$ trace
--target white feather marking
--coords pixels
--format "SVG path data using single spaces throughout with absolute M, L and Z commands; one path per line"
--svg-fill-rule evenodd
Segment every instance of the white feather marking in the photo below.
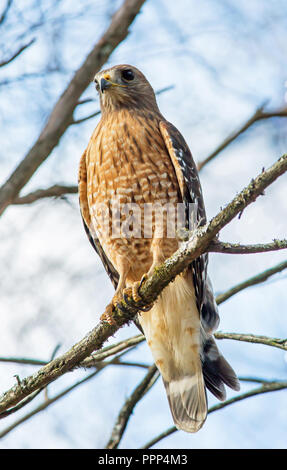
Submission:
M 165 288 L 152 309 L 148 312 L 140 313 L 139 320 L 144 331 L 147 341 L 151 341 L 151 349 L 154 359 L 159 365 L 160 372 L 161 372 L 165 381 L 170 381 L 177 377 L 189 375 L 193 375 L 199 366 L 200 332 L 200 321 L 197 308 L 193 284 L 191 277 L 186 278 L 184 275 L 178 275 L 176 279 Z

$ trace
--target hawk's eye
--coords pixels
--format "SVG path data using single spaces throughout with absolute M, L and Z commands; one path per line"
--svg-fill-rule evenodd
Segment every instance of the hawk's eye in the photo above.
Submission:
M 134 79 L 134 75 L 133 71 L 129 69 L 126 69 L 122 71 L 122 78 L 127 81 L 132 81 Z

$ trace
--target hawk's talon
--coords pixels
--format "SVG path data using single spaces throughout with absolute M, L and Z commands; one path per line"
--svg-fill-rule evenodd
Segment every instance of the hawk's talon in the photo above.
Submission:
M 142 307 L 139 309 L 143 312 L 146 312 L 152 309 L 154 305 L 154 303 L 152 303 L 150 304 Z
M 101 315 L 100 320 L 107 323 L 112 326 L 116 324 L 112 316 L 114 306 L 111 302 L 106 308 L 104 313 Z
M 116 325 L 116 323 L 114 319 L 113 318 L 113 313 L 116 306 L 117 308 L 117 304 L 121 301 L 121 297 L 119 294 L 115 294 L 111 301 L 107 306 L 105 310 L 105 311 L 100 318 L 100 320 L 108 323 L 111 325 Z
M 139 292 L 139 290 L 144 282 L 148 277 L 147 274 L 144 274 L 141 279 L 140 281 L 134 282 L 131 286 L 124 289 L 123 294 L 123 298 L 126 304 L 134 309 L 135 307 L 134 303 L 137 303 L 136 307 L 143 311 L 143 312 L 148 311 L 153 307 L 153 304 L 147 305 L 146 304 L 143 299 Z M 132 303 L 131 301 L 130 299 L 132 299 Z
M 138 290 L 142 287 L 143 283 L 148 279 L 148 274 L 144 274 L 139 282 Z

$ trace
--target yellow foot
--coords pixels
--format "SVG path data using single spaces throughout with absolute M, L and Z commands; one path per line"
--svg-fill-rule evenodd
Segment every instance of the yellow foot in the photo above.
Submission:
M 119 294 L 115 294 L 112 299 L 112 300 L 107 306 L 105 310 L 105 311 L 100 318 L 101 321 L 104 321 L 110 324 L 111 325 L 115 325 L 116 323 L 113 318 L 113 312 L 118 303 L 122 301 L 123 300 L 121 295 Z
M 148 277 L 145 273 L 140 280 L 140 281 L 135 282 L 129 287 L 124 289 L 123 293 L 123 297 L 126 304 L 131 306 L 134 307 L 134 305 L 130 302 L 130 298 L 136 303 L 140 310 L 144 311 L 148 311 L 152 308 L 153 304 L 147 305 L 145 305 L 139 291 L 143 283 L 147 278 Z
M 114 325 L 115 323 L 115 322 L 112 317 L 113 310 L 114 308 L 114 306 L 111 302 L 106 308 L 104 313 L 101 315 L 100 320 L 109 323 L 110 325 Z

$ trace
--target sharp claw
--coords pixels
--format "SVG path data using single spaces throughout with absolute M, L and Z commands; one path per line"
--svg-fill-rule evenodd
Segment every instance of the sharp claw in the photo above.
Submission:
M 120 293 L 115 294 L 110 304 L 106 308 L 104 314 L 100 317 L 101 321 L 107 322 L 111 325 L 117 324 L 113 318 L 113 313 L 114 307 L 118 309 L 126 315 L 130 315 L 134 311 L 136 303 L 138 309 L 144 312 L 149 311 L 153 306 L 153 304 L 149 305 L 146 305 L 141 296 L 139 290 L 144 282 L 148 277 L 145 273 L 139 282 L 136 282 L 131 286 L 125 289 Z M 126 306 L 121 305 L 123 300 Z
M 112 317 L 110 312 L 105 311 L 103 315 L 100 318 L 100 320 L 109 324 L 110 325 L 114 325 L 116 324 Z
M 134 308 L 134 304 L 131 302 L 130 298 L 136 303 L 138 308 L 143 312 L 148 311 L 152 308 L 153 304 L 149 305 L 146 305 L 141 296 L 139 292 L 139 290 L 141 287 L 143 283 L 147 278 L 148 277 L 145 273 L 139 282 L 136 282 L 131 286 L 123 290 L 123 298 L 126 304 Z
M 142 287 L 142 285 L 147 278 L 148 278 L 147 274 L 144 274 L 141 279 L 139 283 L 138 290 Z

